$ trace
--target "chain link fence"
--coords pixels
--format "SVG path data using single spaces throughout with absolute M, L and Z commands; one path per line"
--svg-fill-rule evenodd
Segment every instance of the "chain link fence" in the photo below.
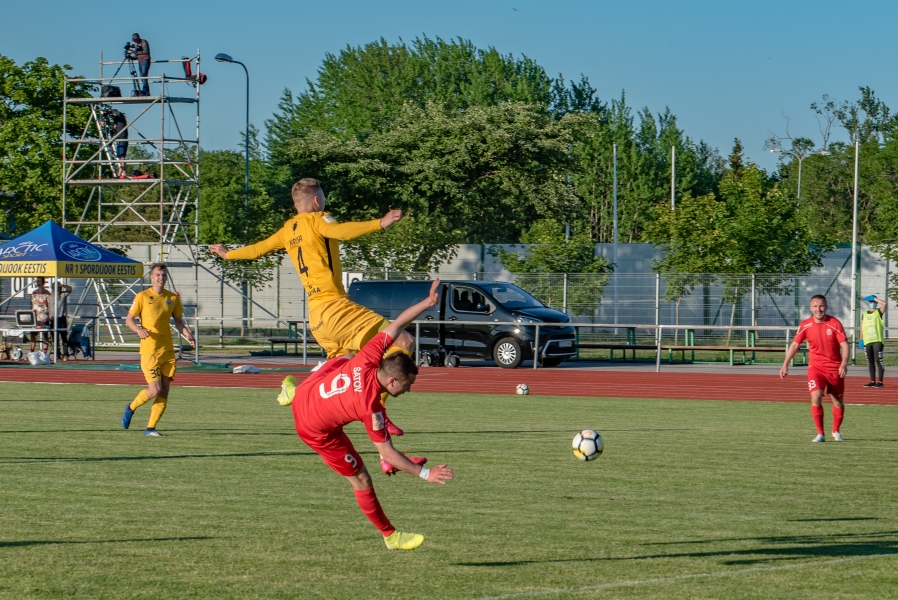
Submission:
M 848 268 L 834 274 L 827 275 L 655 274 L 506 274 L 475 272 L 438 273 L 444 281 L 507 281 L 525 289 L 547 306 L 567 313 L 575 323 L 594 323 L 599 327 L 581 329 L 581 341 L 653 341 L 654 332 L 638 333 L 640 325 L 676 325 L 692 327 L 689 341 L 697 345 L 731 345 L 748 330 L 776 327 L 794 327 L 808 316 L 811 296 L 824 293 L 829 301 L 829 314 L 839 318 L 848 329 L 856 324 L 851 317 L 850 302 L 851 278 Z M 196 319 L 202 347 L 268 349 L 267 337 L 286 336 L 308 317 L 307 296 L 291 264 L 286 259 L 268 286 L 260 290 L 248 290 L 246 301 L 240 288 L 220 280 L 211 268 L 199 268 L 183 263 L 170 266 L 171 288 L 179 291 L 187 318 Z M 124 325 L 124 318 L 135 292 L 144 289 L 144 282 L 105 282 L 71 279 L 67 282 L 75 288 L 69 302 L 69 320 L 97 318 L 97 338 L 101 345 L 136 346 L 137 339 Z M 0 321 L 10 321 L 17 309 L 30 308 L 27 293 L 30 279 L 0 279 Z M 400 272 L 381 269 L 345 273 L 346 285 L 356 279 L 430 279 L 437 274 Z M 869 276 L 858 281 L 859 299 L 872 293 L 886 299 L 888 282 L 885 276 Z M 671 336 L 671 343 L 682 343 L 686 332 L 665 330 L 664 336 Z M 765 333 L 759 330 L 757 344 L 764 344 Z M 889 337 L 889 312 L 885 313 L 886 333 Z M 781 344 L 781 334 L 769 333 Z

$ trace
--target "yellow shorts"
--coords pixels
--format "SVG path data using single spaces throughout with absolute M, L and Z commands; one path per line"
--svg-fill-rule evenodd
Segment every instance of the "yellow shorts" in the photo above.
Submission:
M 173 380 L 176 372 L 176 358 L 173 352 L 166 352 L 161 354 L 145 355 L 141 355 L 141 370 L 146 378 L 147 383 L 160 382 L 163 376 Z
M 310 320 L 311 332 L 318 343 L 325 351 L 329 358 L 352 352 L 356 352 L 378 333 L 389 326 L 389 321 L 380 315 L 346 298 L 337 298 L 310 309 Z

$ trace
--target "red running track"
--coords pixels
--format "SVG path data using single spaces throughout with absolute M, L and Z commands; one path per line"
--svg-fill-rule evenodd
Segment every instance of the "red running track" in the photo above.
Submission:
M 513 394 L 517 383 L 526 382 L 533 394 L 553 396 L 586 396 L 599 397 L 808 402 L 807 384 L 804 375 L 791 375 L 783 382 L 777 375 L 745 374 L 670 373 L 577 370 L 573 369 L 512 370 L 490 367 L 463 367 L 455 369 L 441 368 L 422 368 L 413 390 L 423 392 Z M 0 382 L 21 382 L 142 385 L 146 382 L 140 372 L 36 368 L 18 366 L 0 369 Z M 285 372 L 256 375 L 225 373 L 177 373 L 175 384 L 180 386 L 278 389 Z M 898 395 L 889 387 L 882 389 L 863 388 L 866 377 L 847 377 L 845 401 L 851 404 L 898 405 Z M 296 372 L 299 382 L 309 376 L 309 372 Z M 280 368 L 284 365 L 269 365 Z

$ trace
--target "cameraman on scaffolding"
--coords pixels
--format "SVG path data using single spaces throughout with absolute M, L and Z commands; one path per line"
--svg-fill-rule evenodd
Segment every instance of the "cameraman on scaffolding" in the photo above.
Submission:
M 142 87 L 140 91 L 140 96 L 149 96 L 149 88 L 148 77 L 151 61 L 150 46 L 148 41 L 141 38 L 137 32 L 132 35 L 132 41 L 127 56 L 130 60 L 138 61 L 139 75 L 142 81 Z

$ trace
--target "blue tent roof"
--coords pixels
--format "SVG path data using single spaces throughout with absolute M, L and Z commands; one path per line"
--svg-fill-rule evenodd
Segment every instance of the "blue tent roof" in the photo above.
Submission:
M 119 255 L 89 243 L 64 229 L 52 221 L 48 222 L 32 231 L 0 245 L 0 277 L 31 277 L 48 276 L 87 278 L 139 278 L 143 274 L 143 263 Z

